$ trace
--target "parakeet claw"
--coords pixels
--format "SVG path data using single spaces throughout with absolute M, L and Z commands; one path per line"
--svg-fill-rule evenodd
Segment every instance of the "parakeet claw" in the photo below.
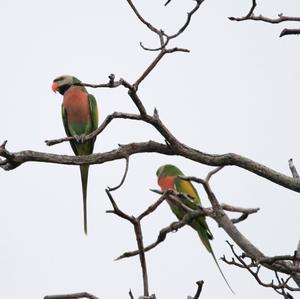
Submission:
M 170 224 L 171 228 L 172 228 L 172 232 L 174 233 L 178 231 L 178 228 L 176 228 L 177 222 L 174 222 Z
M 75 135 L 73 136 L 75 139 L 77 143 L 79 143 L 83 144 L 85 141 L 85 135 L 83 134 L 81 135 Z

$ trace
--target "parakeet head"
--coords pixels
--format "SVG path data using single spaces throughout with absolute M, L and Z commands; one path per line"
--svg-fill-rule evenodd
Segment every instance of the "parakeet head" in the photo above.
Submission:
M 171 164 L 167 164 L 162 166 L 157 170 L 156 174 L 158 178 L 164 177 L 173 176 L 183 175 L 183 173 L 175 166 Z
M 63 95 L 67 89 L 68 90 L 73 84 L 77 83 L 81 83 L 81 81 L 75 77 L 73 76 L 68 75 L 64 75 L 58 77 L 53 80 L 52 89 L 55 92 L 59 91 L 58 92 Z
M 175 188 L 174 184 L 175 182 L 176 176 L 180 175 L 184 175 L 183 174 L 176 166 L 169 164 L 167 164 L 162 166 L 157 170 L 156 174 L 158 178 L 158 184 L 161 188 L 162 192 L 163 191 L 170 189 L 174 189 Z

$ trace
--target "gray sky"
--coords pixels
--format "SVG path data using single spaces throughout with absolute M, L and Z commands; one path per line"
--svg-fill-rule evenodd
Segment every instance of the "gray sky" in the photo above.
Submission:
M 298 36 L 278 38 L 280 32 L 287 24 L 275 25 L 248 22 L 240 23 L 230 22 L 226 17 L 244 15 L 248 10 L 251 1 L 205 1 L 186 32 L 173 45 L 190 48 L 191 54 L 177 53 L 167 56 L 140 87 L 139 94 L 149 112 L 156 106 L 163 121 L 181 141 L 202 151 L 213 153 L 235 152 L 246 156 L 289 175 L 287 160 L 292 157 L 300 169 L 299 117 L 300 111 L 299 99 L 300 47 Z M 88 198 L 89 237 L 83 235 L 81 187 L 78 167 L 29 163 L 11 172 L 1 172 L 0 247 L 0 266 L 1 296 L 8 299 L 41 298 L 47 294 L 88 291 L 101 298 L 127 298 L 129 288 L 136 295 L 142 295 L 142 285 L 138 257 L 114 263 L 114 258 L 123 252 L 136 247 L 132 228 L 122 220 L 104 211 L 111 208 L 103 188 L 118 184 L 123 173 L 124 160 L 91 167 Z M 60 112 L 61 96 L 51 92 L 51 81 L 60 74 L 72 74 L 89 83 L 105 83 L 110 73 L 115 73 L 116 78 L 123 77 L 133 82 L 153 59 L 155 54 L 143 51 L 138 44 L 142 40 L 147 46 L 157 46 L 157 38 L 136 20 L 126 1 L 57 1 L 2 1 L 0 8 L 1 54 L 0 58 L 2 91 L 1 100 L 0 137 L 2 141 L 8 139 L 8 149 L 14 151 L 29 149 L 54 153 L 73 154 L 67 143 L 48 148 L 43 140 L 63 137 L 64 133 Z M 213 178 L 213 187 L 220 201 L 239 206 L 262 208 L 260 212 L 239 225 L 239 229 L 267 255 L 292 254 L 299 240 L 297 225 L 300 207 L 299 194 L 285 189 L 241 169 L 229 167 Z M 155 292 L 158 298 L 184 298 L 195 293 L 195 281 L 204 279 L 205 287 L 201 298 L 233 298 L 211 258 L 192 229 L 184 228 L 147 255 L 151 293 Z M 204 177 L 210 168 L 181 158 L 152 155 L 135 155 L 131 158 L 129 175 L 124 186 L 114 194 L 119 205 L 130 214 L 136 215 L 158 198 L 148 188 L 157 188 L 155 172 L 160 165 L 168 162 L 176 164 L 188 175 Z M 132 141 L 163 140 L 152 128 L 141 123 L 120 120 L 113 122 L 97 140 L 94 152 L 103 152 Z M 135 1 L 143 15 L 154 24 L 172 34 L 183 22 L 194 1 L 173 0 L 167 9 L 163 7 L 163 1 Z M 219 263 L 236 293 L 235 298 L 275 298 L 273 291 L 261 288 L 247 272 Z M 96 96 L 100 110 L 100 122 L 113 111 L 137 112 L 123 88 L 111 90 L 98 89 L 89 91 Z M 175 219 L 166 204 L 144 222 L 144 237 L 146 245 L 156 239 L 158 231 Z M 266 1 L 260 1 L 257 13 L 273 16 L 281 12 L 288 15 L 300 15 L 299 1 Z M 212 244 L 217 257 L 230 253 L 225 241 L 228 237 L 212 220 L 208 220 L 215 239 Z M 202 188 L 197 187 L 206 207 L 208 202 Z

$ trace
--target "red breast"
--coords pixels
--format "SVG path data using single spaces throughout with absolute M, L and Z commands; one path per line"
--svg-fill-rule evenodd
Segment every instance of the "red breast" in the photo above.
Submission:
M 78 87 L 72 86 L 74 87 L 71 87 L 65 92 L 63 100 L 63 105 L 67 112 L 68 122 L 71 123 L 86 123 L 90 121 L 91 119 L 89 102 L 87 93 L 83 91 Z
M 158 184 L 161 188 L 162 191 L 166 191 L 166 190 L 170 189 L 174 190 L 175 189 L 174 182 L 175 178 L 172 176 L 168 176 L 166 177 L 162 177 L 158 179 Z

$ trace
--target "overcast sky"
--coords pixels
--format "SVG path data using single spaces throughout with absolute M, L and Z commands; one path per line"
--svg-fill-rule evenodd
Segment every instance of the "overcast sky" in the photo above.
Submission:
M 288 159 L 292 157 L 300 170 L 300 106 L 299 101 L 300 47 L 299 36 L 278 38 L 280 31 L 287 26 L 299 28 L 299 24 L 286 24 L 274 25 L 250 22 L 238 23 L 229 21 L 226 17 L 245 15 L 252 1 L 211 1 L 203 4 L 186 32 L 171 44 L 190 49 L 190 54 L 178 53 L 166 56 L 140 87 L 139 94 L 149 113 L 156 107 L 159 111 L 161 118 L 178 139 L 190 146 L 209 153 L 220 153 L 232 152 L 244 155 L 288 175 Z M 123 160 L 90 167 L 88 195 L 89 236 L 85 237 L 83 232 L 82 203 L 79 167 L 29 163 L 9 172 L 1 171 L 0 246 L 0 295 L 7 299 L 42 298 L 46 295 L 84 291 L 90 292 L 102 299 L 127 298 L 129 289 L 137 296 L 142 294 L 141 270 L 137 258 L 115 262 L 114 258 L 123 252 L 137 248 L 132 227 L 112 214 L 105 214 L 111 206 L 104 191 L 105 187 L 117 185 L 125 169 Z M 133 82 L 154 58 L 156 54 L 143 51 L 139 45 L 140 40 L 150 47 L 157 47 L 157 38 L 138 21 L 125 0 L 103 1 L 54 0 L 50 1 L 27 0 L 23 1 L 2 1 L 0 9 L 1 53 L 0 57 L 1 97 L 0 142 L 8 140 L 7 148 L 12 151 L 30 150 L 73 155 L 70 145 L 65 143 L 49 148 L 44 143 L 45 139 L 59 138 L 65 136 L 60 113 L 62 96 L 51 91 L 52 79 L 63 74 L 72 74 L 89 83 L 105 83 L 110 72 Z M 237 227 L 266 255 L 293 254 L 299 239 L 299 219 L 300 199 L 298 194 L 236 167 L 228 167 L 213 178 L 212 187 L 221 202 L 247 207 L 260 207 L 261 211 Z M 163 244 L 147 254 L 150 290 L 160 299 L 181 298 L 194 294 L 196 280 L 205 280 L 205 286 L 201 298 L 233 298 L 212 259 L 192 229 L 186 227 L 175 234 L 171 234 Z M 144 154 L 131 157 L 129 174 L 123 187 L 114 193 L 115 199 L 127 213 L 137 215 L 158 198 L 148 189 L 157 188 L 155 170 L 164 163 L 177 164 L 185 174 L 204 177 L 211 168 L 182 158 Z M 152 128 L 142 123 L 119 120 L 113 122 L 97 139 L 94 152 L 104 152 L 125 143 L 151 140 L 164 141 Z M 174 33 L 185 20 L 187 11 L 194 5 L 193 1 L 175 0 L 165 9 L 163 0 L 149 1 L 135 1 L 142 14 L 155 25 L 169 33 Z M 273 291 L 260 287 L 245 270 L 237 269 L 220 262 L 222 269 L 236 293 L 235 299 L 275 298 Z M 137 112 L 125 90 L 121 87 L 113 90 L 95 89 L 89 91 L 97 97 L 101 122 L 106 115 L 115 111 Z M 160 229 L 176 219 L 165 204 L 143 223 L 144 237 L 146 245 L 155 240 Z M 263 0 L 259 4 L 256 12 L 275 17 L 279 13 L 300 16 L 300 5 L 298 0 L 288 1 Z M 216 256 L 231 255 L 225 241 L 229 237 L 211 220 L 207 220 L 216 239 L 212 243 Z M 197 186 L 205 206 L 210 205 L 202 188 Z M 266 271 L 265 282 L 270 282 L 272 276 Z

